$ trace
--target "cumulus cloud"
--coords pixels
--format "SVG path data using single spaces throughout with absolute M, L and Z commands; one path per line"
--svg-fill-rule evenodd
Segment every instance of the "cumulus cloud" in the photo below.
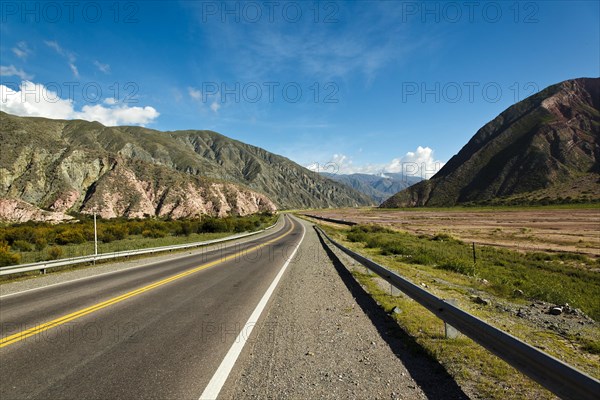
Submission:
M 124 104 L 119 105 L 112 97 L 104 100 L 104 105 L 84 105 L 80 111 L 75 110 L 73 101 L 69 99 L 61 99 L 59 95 L 41 84 L 37 84 L 29 81 L 23 81 L 18 91 L 0 84 L 0 110 L 19 116 L 37 116 L 58 119 L 81 119 L 91 121 L 97 121 L 107 126 L 126 125 L 140 125 L 144 126 L 155 121 L 160 114 L 157 110 L 150 106 L 140 107 L 130 107 Z
M 434 152 L 431 148 L 427 147 L 418 146 L 415 152 L 408 152 L 402 157 L 393 159 L 385 168 L 385 172 L 390 172 L 394 173 L 407 172 L 411 170 L 421 171 L 424 178 L 429 178 L 445 164 L 439 160 L 436 160 L 434 156 Z
M 356 165 L 349 156 L 342 154 L 334 154 L 329 161 L 321 163 L 315 162 L 305 167 L 317 172 L 328 172 L 342 174 L 352 174 L 357 173 L 377 175 L 384 175 L 387 173 L 402 173 L 408 176 L 418 176 L 424 179 L 427 179 L 434 175 L 445 163 L 435 159 L 434 152 L 431 148 L 427 147 L 418 146 L 416 150 L 407 152 L 404 156 L 393 159 L 387 163 L 375 164 L 366 164 Z
M 23 71 L 23 69 L 18 69 L 13 65 L 9 65 L 11 66 L 0 66 L 0 76 L 16 76 L 20 78 L 22 80 L 28 80 L 33 78 L 32 76 Z
M 21 41 L 17 43 L 16 47 L 15 47 L 11 49 L 13 52 L 18 58 L 25 59 L 31 54 L 31 50 L 28 47 L 27 43 L 25 41 Z
M 322 172 L 334 174 L 346 174 L 353 173 L 354 167 L 352 164 L 352 160 L 347 156 L 342 154 L 334 154 L 329 161 L 323 162 L 314 162 L 306 166 L 306 168 L 312 171 L 317 172 Z
M 145 126 L 157 118 L 159 114 L 154 108 L 149 106 L 143 107 L 131 107 L 124 105 L 109 107 L 105 107 L 101 105 L 84 105 L 81 112 L 75 113 L 78 118 L 90 121 L 98 121 L 107 126 L 128 125 L 140 125 Z

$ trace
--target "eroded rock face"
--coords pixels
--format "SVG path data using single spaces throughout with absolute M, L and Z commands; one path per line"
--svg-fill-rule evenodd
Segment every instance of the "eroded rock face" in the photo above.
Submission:
M 367 196 L 339 183 L 332 181 L 302 167 L 285 158 L 210 131 L 191 131 L 161 132 L 140 127 L 106 127 L 98 123 L 76 120 L 69 121 L 15 116 L 0 112 L 0 198 L 19 199 L 43 210 L 63 212 L 89 212 L 94 209 L 108 216 L 139 216 L 148 215 L 171 216 L 244 214 L 277 208 L 290 208 L 369 205 L 371 201 Z
M 177 218 L 197 217 L 203 215 L 219 216 L 234 215 L 245 215 L 259 212 L 276 210 L 275 204 L 265 195 L 232 183 L 221 182 L 183 173 L 152 162 L 128 158 L 127 154 L 109 154 L 101 151 L 73 149 L 57 144 L 59 135 L 51 131 L 41 141 L 39 148 L 30 143 L 22 146 L 12 146 L 14 151 L 10 153 L 2 152 L 0 168 L 0 220 L 11 222 L 41 221 L 58 222 L 73 218 L 65 213 L 72 211 L 90 214 L 96 212 L 104 218 L 127 217 L 131 218 L 153 216 Z M 2 138 L 10 147 L 10 140 L 16 139 L 3 131 Z M 57 148 L 53 153 L 45 147 Z
M 21 200 L 15 199 L 0 199 L 0 220 L 15 222 L 39 221 L 55 223 L 73 219 L 73 217 L 60 212 L 55 212 L 45 211 L 35 206 Z

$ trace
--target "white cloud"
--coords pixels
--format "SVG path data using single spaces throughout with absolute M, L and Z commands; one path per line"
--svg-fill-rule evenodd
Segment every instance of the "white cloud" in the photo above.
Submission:
M 303 14 L 298 23 L 286 24 L 267 23 L 268 18 L 263 17 L 258 23 L 248 24 L 222 24 L 216 29 L 211 24 L 218 22 L 218 18 L 210 18 L 207 22 L 206 15 L 196 14 L 203 19 L 202 25 L 213 48 L 215 57 L 229 58 L 232 53 L 238 54 L 236 62 L 230 65 L 238 78 L 247 81 L 270 80 L 279 73 L 294 77 L 295 80 L 317 78 L 322 82 L 337 81 L 364 75 L 367 83 L 373 82 L 380 70 L 394 62 L 405 62 L 411 52 L 420 48 L 426 40 L 412 38 L 405 24 L 398 24 L 398 6 L 394 7 L 391 3 L 379 4 L 372 2 L 356 2 L 339 2 L 334 13 L 318 15 L 323 19 L 339 19 L 339 23 L 313 23 L 311 7 L 301 5 Z M 351 19 L 343 16 L 354 15 Z
M 354 166 L 352 160 L 348 156 L 341 154 L 334 154 L 329 161 L 323 162 L 314 162 L 305 167 L 308 169 L 317 172 L 325 172 L 335 174 L 349 174 L 357 172 L 357 170 Z
M 107 98 L 102 101 L 106 104 L 111 105 L 117 104 L 117 100 L 114 98 Z
M 218 92 L 216 93 L 202 93 L 202 91 L 196 88 L 189 86 L 191 87 L 187 87 L 187 92 L 190 98 L 194 101 L 201 103 L 200 109 L 204 112 L 208 112 L 209 108 L 213 113 L 218 114 L 218 111 L 221 109 L 222 105 L 217 99 L 220 97 Z M 208 109 L 204 108 L 208 105 Z
M 144 126 L 154 121 L 160 115 L 154 108 L 149 106 L 143 107 L 130 107 L 125 105 L 110 107 L 105 107 L 101 105 L 84 105 L 81 112 L 75 113 L 76 118 L 84 119 L 90 121 L 98 121 L 107 126 L 128 125 L 140 125 Z
M 444 163 L 435 159 L 433 154 L 434 152 L 431 148 L 427 147 L 418 146 L 415 152 L 408 152 L 402 157 L 393 159 L 385 168 L 385 172 L 399 173 L 400 172 L 407 172 L 412 170 L 421 171 L 421 175 L 426 178 L 430 177 L 444 165 Z
M 46 45 L 52 48 L 58 53 L 62 55 L 63 54 L 64 54 L 63 50 L 60 46 L 56 41 L 44 41 Z
M 334 154 L 329 161 L 321 162 L 323 163 L 314 162 L 306 167 L 314 171 L 321 172 L 328 172 L 342 174 L 350 174 L 357 173 L 377 175 L 385 175 L 385 173 L 402 173 L 411 176 L 418 176 L 427 179 L 434 175 L 445 163 L 435 159 L 434 152 L 431 148 L 427 147 L 418 146 L 415 152 L 409 151 L 404 156 L 392 159 L 389 163 L 356 165 L 351 158 L 343 154 Z
M 210 108 L 213 112 L 217 113 L 218 111 L 221 107 L 221 105 L 215 101 L 213 101 L 210 106 Z
M 28 74 L 21 69 L 17 69 L 14 65 L 9 65 L 11 66 L 0 66 L 0 76 L 16 76 L 20 78 L 22 80 L 28 80 L 33 78 L 33 76 Z
M 63 48 L 55 41 L 43 41 L 47 46 L 53 49 L 60 55 L 66 58 L 68 62 L 69 67 L 73 73 L 75 77 L 79 78 L 79 72 L 77 67 L 75 64 L 76 59 L 75 54 Z
M 79 78 L 79 72 L 77 66 L 73 63 L 69 63 L 69 66 L 73 74 L 76 78 Z
M 16 47 L 15 47 L 11 49 L 16 56 L 22 59 L 26 59 L 31 53 L 31 51 L 28 47 L 27 43 L 25 41 L 21 41 L 17 43 Z
M 99 61 L 95 60 L 94 63 L 95 66 L 102 72 L 106 74 L 110 73 L 110 65 L 101 63 Z
M 0 110 L 20 116 L 37 116 L 58 119 L 82 119 L 90 121 L 97 121 L 107 126 L 126 125 L 140 125 L 144 126 L 155 121 L 160 114 L 157 110 L 150 106 L 140 107 L 130 107 L 126 105 L 117 105 L 115 99 L 109 98 L 104 100 L 105 105 L 84 105 L 80 111 L 75 110 L 73 101 L 69 99 L 61 99 L 58 94 L 48 89 L 44 85 L 26 81 L 22 81 L 20 88 L 16 91 L 4 85 L 0 85 Z
M 192 87 L 188 87 L 188 93 L 191 98 L 195 100 L 200 100 L 202 95 L 201 91 Z
M 43 85 L 34 83 L 29 81 L 23 81 L 18 91 L 13 90 L 4 85 L 0 85 L 0 110 L 13 114 L 21 116 L 38 116 L 59 119 L 66 119 L 73 118 L 74 111 L 72 101 L 62 99 L 54 92 L 46 89 Z

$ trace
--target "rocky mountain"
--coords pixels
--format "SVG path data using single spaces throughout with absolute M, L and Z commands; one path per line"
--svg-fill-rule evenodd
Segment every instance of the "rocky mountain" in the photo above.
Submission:
M 543 204 L 547 203 L 600 200 L 600 78 L 581 78 L 565 81 L 551 86 L 510 107 L 479 130 L 467 144 L 432 178 L 405 189 L 383 203 L 382 207 L 430 206 L 450 206 L 462 203 L 495 204 Z
M 60 219 L 68 212 L 98 212 L 104 217 L 169 216 L 175 218 L 206 214 L 214 215 L 243 214 L 280 208 L 327 207 L 366 205 L 372 202 L 367 196 L 301 167 L 288 159 L 209 131 L 186 131 L 164 132 L 138 127 L 106 127 L 97 122 L 54 120 L 43 118 L 19 117 L 0 112 L 0 217 L 6 220 L 20 214 L 19 220 L 38 219 Z
M 376 175 L 355 173 L 353 174 L 337 174 L 322 172 L 321 174 L 328 178 L 344 184 L 352 188 L 369 196 L 378 204 L 384 201 L 396 193 L 422 180 L 422 178 L 417 176 L 410 176 L 400 173 L 386 173 L 383 175 Z

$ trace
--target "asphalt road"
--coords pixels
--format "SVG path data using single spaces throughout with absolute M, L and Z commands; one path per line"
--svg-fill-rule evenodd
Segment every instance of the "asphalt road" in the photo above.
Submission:
M 233 246 L 175 260 L 89 278 L 0 298 L 0 399 L 198 399 L 257 305 L 301 239 L 303 231 L 299 223 L 286 216 L 285 224 L 267 235 Z

